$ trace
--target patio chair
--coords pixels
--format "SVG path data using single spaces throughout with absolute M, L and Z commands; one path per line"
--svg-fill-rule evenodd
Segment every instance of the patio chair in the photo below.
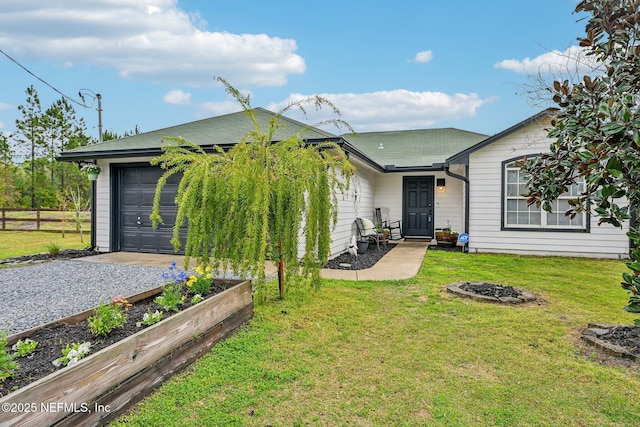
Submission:
M 400 220 L 392 221 L 390 219 L 390 208 L 375 208 L 374 214 L 376 222 L 382 225 L 382 227 L 389 230 L 389 236 L 391 240 L 398 240 L 402 239 L 402 233 L 401 222 Z M 394 238 L 394 232 L 396 233 Z
M 380 248 L 380 242 L 384 240 L 384 234 L 377 231 L 373 222 L 365 218 L 356 218 L 355 222 L 358 229 L 358 232 L 361 239 L 366 239 L 371 242 L 375 242 L 379 251 Z

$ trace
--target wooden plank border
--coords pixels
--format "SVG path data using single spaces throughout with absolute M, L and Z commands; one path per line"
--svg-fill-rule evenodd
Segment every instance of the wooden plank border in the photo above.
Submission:
M 185 367 L 213 345 L 251 317 L 253 312 L 253 303 L 250 281 L 245 281 L 120 341 L 82 360 L 76 365 L 59 370 L 0 399 L 0 404 L 33 405 L 35 412 L 10 412 L 0 411 L 0 426 L 33 425 L 45 426 L 58 425 L 95 425 L 106 417 L 115 417 L 144 395 L 144 390 L 157 388 L 164 380 Z M 109 411 L 95 411 L 95 404 L 109 406 Z

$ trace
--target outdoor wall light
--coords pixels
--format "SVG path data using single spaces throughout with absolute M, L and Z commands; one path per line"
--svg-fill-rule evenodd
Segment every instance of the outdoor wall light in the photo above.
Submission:
M 380 142 L 378 148 L 377 146 L 378 150 L 383 150 L 384 148 L 383 144 L 384 143 Z
M 437 178 L 436 182 L 436 186 L 437 192 L 445 192 L 446 188 L 445 183 L 445 178 Z

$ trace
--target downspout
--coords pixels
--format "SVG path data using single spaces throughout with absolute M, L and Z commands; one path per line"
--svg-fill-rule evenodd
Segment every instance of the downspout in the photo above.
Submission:
M 96 252 L 96 197 L 97 193 L 96 188 L 96 181 L 91 181 L 92 186 L 91 190 L 92 196 L 91 194 L 92 199 L 91 210 L 91 230 L 90 234 L 91 244 L 91 250 Z
M 466 176 L 460 175 L 450 171 L 449 168 L 449 164 L 445 162 L 444 167 L 444 171 L 447 176 L 461 180 L 465 183 L 465 198 L 464 221 L 464 232 L 468 234 L 469 228 L 469 213 L 470 211 L 469 206 L 470 194 L 469 187 L 470 185 L 468 177 L 469 172 L 468 167 L 469 169 L 468 163 L 465 167 L 465 172 Z

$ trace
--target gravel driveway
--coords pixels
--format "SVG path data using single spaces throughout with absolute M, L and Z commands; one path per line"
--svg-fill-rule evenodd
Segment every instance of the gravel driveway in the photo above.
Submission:
M 67 316 L 93 308 L 103 302 L 107 302 L 117 295 L 129 296 L 164 284 L 161 274 L 168 270 L 163 267 L 156 267 L 81 261 L 82 260 L 56 260 L 25 267 L 0 269 L 0 329 L 9 329 L 9 335 Z

